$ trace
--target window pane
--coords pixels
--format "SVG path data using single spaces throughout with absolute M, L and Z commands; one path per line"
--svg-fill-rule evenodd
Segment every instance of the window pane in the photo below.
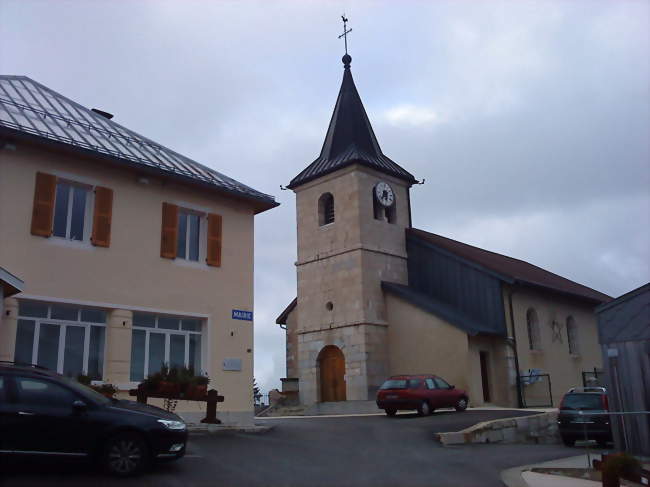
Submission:
M 428 389 L 435 389 L 436 387 L 432 379 L 427 378 L 425 381 L 426 384 Z
M 56 193 L 54 217 L 53 228 L 53 235 L 61 237 L 66 237 L 68 206 L 70 185 L 63 183 L 58 183 L 57 186 Z
M 40 327 L 37 364 L 57 372 L 59 345 L 60 326 L 52 324 L 41 324 Z
M 75 240 L 83 240 L 85 214 L 86 210 L 86 205 L 87 189 L 75 186 L 73 189 L 73 202 L 71 218 L 70 239 Z
M 434 378 L 434 380 L 439 389 L 447 389 L 449 388 L 449 384 L 445 381 L 439 378 Z
M 78 397 L 70 391 L 52 382 L 28 378 L 16 378 L 16 385 L 18 390 L 19 400 L 20 404 L 35 405 L 47 405 L 48 407 L 71 408 L 73 403 Z
M 191 331 L 200 331 L 200 322 L 199 320 L 191 319 L 183 319 L 181 323 L 181 326 L 182 330 Z
M 193 334 L 189 334 L 189 351 L 188 366 L 193 367 L 195 374 L 198 374 L 202 372 L 201 365 L 201 335 Z
M 78 315 L 79 309 L 75 307 L 66 306 L 62 305 L 52 305 L 51 310 L 51 319 L 57 319 L 73 321 L 78 321 Z
M 182 335 L 170 334 L 170 368 L 179 368 L 185 366 L 185 342 L 186 336 Z
M 48 305 L 43 303 L 39 303 L 30 301 L 19 301 L 19 316 L 34 317 L 39 317 L 46 318 L 48 315 Z
M 88 375 L 94 380 L 101 380 L 103 375 L 103 366 L 105 335 L 105 328 L 98 326 L 91 326 L 90 331 L 89 355 L 88 360 Z
M 188 259 L 194 261 L 198 261 L 199 257 L 199 216 L 194 214 L 188 215 L 189 223 L 189 247 L 188 252 L 189 254 Z
M 179 330 L 179 318 L 159 317 L 158 320 L 158 328 L 165 329 Z
M 152 328 L 155 328 L 155 315 L 140 313 L 133 313 L 133 326 Z
M 94 309 L 81 309 L 81 321 L 85 322 L 100 323 L 106 323 L 106 312 L 102 310 Z
M 161 333 L 150 333 L 149 340 L 148 374 L 152 374 L 156 372 L 160 371 L 165 361 L 165 335 Z
M 63 374 L 69 377 L 76 377 L 83 372 L 83 362 L 84 344 L 85 328 L 77 326 L 67 326 L 66 329 L 64 357 L 63 370 Z
M 186 249 L 187 227 L 187 214 L 179 212 L 178 237 L 177 253 L 177 257 L 186 258 Z
M 7 400 L 7 394 L 5 389 L 4 380 L 1 376 L 0 378 L 0 403 L 2 403 Z
M 131 365 L 130 374 L 130 381 L 140 381 L 144 379 L 145 349 L 146 332 L 142 330 L 133 330 L 132 335 Z
M 14 360 L 17 362 L 21 362 L 29 364 L 33 364 L 33 359 L 32 355 L 34 335 L 35 325 L 34 321 L 26 320 L 18 320 L 16 337 L 15 356 Z

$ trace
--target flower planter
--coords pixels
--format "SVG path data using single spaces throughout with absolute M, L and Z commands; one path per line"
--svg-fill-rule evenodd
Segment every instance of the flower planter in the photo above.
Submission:
M 181 390 L 180 389 L 180 384 L 164 381 L 159 383 L 156 393 L 171 398 L 179 398 Z
M 207 385 L 189 385 L 186 390 L 184 396 L 187 399 L 202 399 L 206 396 L 207 392 Z

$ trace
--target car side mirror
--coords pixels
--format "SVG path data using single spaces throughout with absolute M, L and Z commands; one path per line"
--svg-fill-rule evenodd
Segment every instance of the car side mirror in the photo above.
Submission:
M 449 385 L 449 389 L 455 389 L 455 385 Z
M 72 405 L 74 411 L 77 412 L 82 412 L 86 411 L 87 407 L 86 403 L 80 400 L 75 400 Z

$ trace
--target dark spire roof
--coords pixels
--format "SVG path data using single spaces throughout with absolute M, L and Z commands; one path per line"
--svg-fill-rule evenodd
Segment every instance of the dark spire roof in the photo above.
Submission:
M 354 163 L 358 163 L 386 173 L 411 183 L 416 183 L 415 177 L 383 154 L 375 135 L 353 80 L 350 68 L 351 57 L 347 54 L 343 57 L 344 69 L 343 80 L 327 133 L 320 156 L 289 183 L 288 188 L 293 188 L 324 175 Z

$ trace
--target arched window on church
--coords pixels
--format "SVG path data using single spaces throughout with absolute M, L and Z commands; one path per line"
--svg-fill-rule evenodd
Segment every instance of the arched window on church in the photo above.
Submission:
M 325 193 L 319 198 L 318 205 L 318 210 L 319 226 L 329 225 L 335 221 L 334 204 L 334 199 L 332 193 Z
M 386 207 L 381 204 L 377 199 L 374 188 L 372 190 L 373 212 L 375 219 L 383 221 L 387 221 L 389 223 L 395 223 L 396 219 L 396 201 L 390 207 Z
M 527 319 L 527 327 L 529 346 L 529 350 L 541 350 L 541 341 L 539 323 L 538 319 L 537 314 L 534 308 L 529 308 L 526 315 Z
M 575 320 L 572 316 L 568 316 L 566 320 L 566 327 L 568 346 L 570 354 L 575 355 L 579 354 L 578 337 L 578 333 L 577 326 Z

